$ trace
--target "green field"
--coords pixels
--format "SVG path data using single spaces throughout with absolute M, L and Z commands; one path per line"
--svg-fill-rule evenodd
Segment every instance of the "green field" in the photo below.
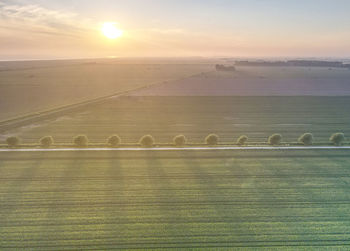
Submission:
M 349 191 L 350 173 L 350 150 L 300 151 L 241 151 L 145 152 L 122 152 L 0 153 L 0 244 L 1 250 L 13 249 L 40 250 L 66 250 L 156 248 L 223 248 L 242 247 L 276 249 L 282 248 L 316 250 L 329 248 L 350 249 L 350 195 Z
M 311 250 L 329 249 L 350 250 L 350 169 L 350 150 L 343 149 L 303 150 L 247 150 L 133 151 L 98 151 L 44 152 L 39 150 L 35 152 L 0 152 L 0 250 L 43 250 L 170 249 L 227 249 L 238 248 L 274 250 L 284 249 Z M 184 134 L 192 145 L 203 143 L 206 136 L 211 133 L 219 134 L 221 144 L 232 144 L 242 134 L 248 135 L 250 144 L 263 144 L 272 133 L 283 134 L 283 144 L 294 144 L 302 133 L 310 132 L 315 136 L 314 144 L 329 144 L 330 135 L 340 131 L 350 136 L 350 96 L 304 96 L 323 86 L 322 92 L 334 89 L 334 95 L 350 90 L 347 83 L 348 70 L 292 68 L 243 68 L 233 74 L 213 72 L 212 65 L 207 62 L 141 63 L 100 61 L 96 63 L 50 63 L 47 67 L 38 61 L 32 69 L 29 63 L 21 63 L 15 68 L 10 64 L 0 70 L 0 95 L 1 119 L 77 102 L 155 83 L 160 84 L 125 96 L 111 98 L 102 103 L 95 104 L 46 120 L 34 118 L 28 125 L 11 129 L 0 134 L 0 145 L 10 136 L 19 136 L 25 144 L 37 143 L 42 136 L 52 135 L 57 145 L 72 142 L 72 137 L 86 133 L 92 146 L 103 146 L 109 136 L 117 133 L 125 144 L 134 144 L 145 134 L 153 135 L 157 143 L 171 143 L 175 135 Z M 265 96 L 243 96 L 264 90 Z M 305 87 L 298 96 L 291 96 L 299 86 Z M 286 96 L 268 96 L 274 93 L 286 93 Z M 202 96 L 207 92 L 213 95 Z
M 286 142 L 296 142 L 298 137 L 305 132 L 310 132 L 314 134 L 316 143 L 328 143 L 331 134 L 340 131 L 350 136 L 350 126 L 349 122 L 350 112 L 350 97 L 344 97 L 122 97 L 101 105 L 96 105 L 84 111 L 67 115 L 51 121 L 40 122 L 2 134 L 2 143 L 8 135 L 19 135 L 25 143 L 37 143 L 42 136 L 51 135 L 59 143 L 70 143 L 76 134 L 86 134 L 92 142 L 102 143 L 106 142 L 107 137 L 113 134 L 119 134 L 124 143 L 136 143 L 144 134 L 152 134 L 157 142 L 166 143 L 172 142 L 172 138 L 178 134 L 184 134 L 191 143 L 203 143 L 205 137 L 210 133 L 216 133 L 220 136 L 221 142 L 234 142 L 240 135 L 245 134 L 249 137 L 249 142 L 266 142 L 268 136 L 274 133 L 281 133 Z

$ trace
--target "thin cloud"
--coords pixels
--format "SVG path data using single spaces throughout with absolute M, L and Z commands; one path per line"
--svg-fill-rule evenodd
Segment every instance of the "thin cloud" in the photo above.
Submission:
M 51 10 L 38 5 L 11 4 L 10 1 L 0 1 L 0 20 L 6 24 L 1 27 L 7 26 L 9 30 L 15 27 L 19 27 L 30 30 L 32 32 L 55 35 L 55 34 L 60 35 L 64 34 L 71 35 L 77 35 L 77 33 L 87 32 L 92 29 L 86 27 L 91 27 L 91 20 L 84 18 L 79 18 L 79 15 L 76 13 L 64 11 Z
M 173 29 L 162 29 L 156 28 L 152 28 L 148 30 L 155 33 L 166 34 L 185 34 L 186 32 L 185 30 L 177 28 Z

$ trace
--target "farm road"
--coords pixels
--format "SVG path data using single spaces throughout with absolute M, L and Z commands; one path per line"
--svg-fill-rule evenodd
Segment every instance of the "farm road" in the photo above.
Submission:
M 148 148 L 140 148 L 136 147 L 124 148 L 65 148 L 43 149 L 39 148 L 9 149 L 0 149 L 0 152 L 64 152 L 85 151 L 188 151 L 211 150 L 215 151 L 220 150 L 319 150 L 334 150 L 338 149 L 345 150 L 349 149 L 350 151 L 350 146 L 283 146 L 279 147 L 269 146 L 253 146 L 251 147 L 181 147 L 170 147 Z

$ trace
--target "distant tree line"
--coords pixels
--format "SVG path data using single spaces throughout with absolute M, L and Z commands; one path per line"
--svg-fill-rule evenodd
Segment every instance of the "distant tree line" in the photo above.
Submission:
M 263 61 L 265 60 L 257 61 L 250 61 L 244 60 L 246 61 L 237 61 L 236 60 L 235 65 L 240 66 L 288 66 L 309 67 L 321 67 L 342 68 L 349 68 L 350 70 L 350 64 L 344 64 L 343 62 L 337 61 L 330 61 L 310 60 L 298 60 L 278 61 Z
M 222 64 L 216 64 L 215 67 L 217 71 L 229 71 L 233 72 L 231 71 L 236 71 L 236 70 L 235 66 L 231 65 L 230 66 L 226 66 Z

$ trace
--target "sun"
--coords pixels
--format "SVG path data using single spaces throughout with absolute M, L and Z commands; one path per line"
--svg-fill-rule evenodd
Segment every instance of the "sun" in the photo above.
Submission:
M 123 35 L 123 31 L 122 30 L 117 28 L 116 25 L 116 23 L 110 22 L 107 22 L 103 23 L 101 30 L 104 36 L 110 39 L 115 39 L 121 37 Z

